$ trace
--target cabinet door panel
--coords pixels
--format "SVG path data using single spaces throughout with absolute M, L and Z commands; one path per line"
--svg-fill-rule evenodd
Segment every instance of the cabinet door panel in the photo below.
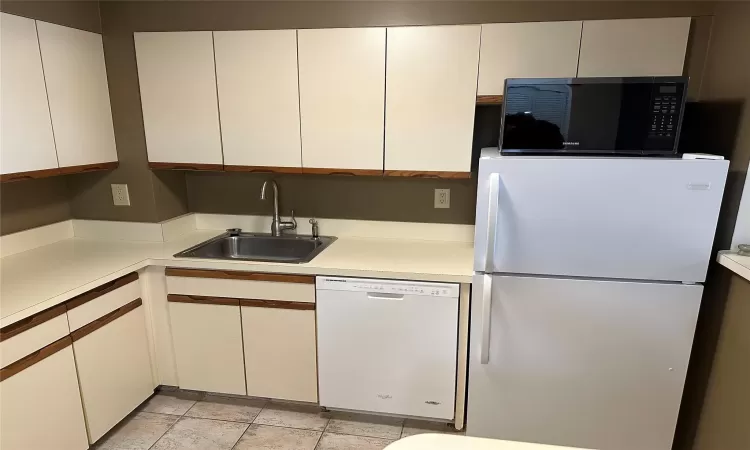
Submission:
M 58 164 L 50 117 L 35 21 L 31 19 L 0 13 L 0 84 L 0 172 L 4 174 L 56 168 Z
M 212 164 L 223 164 L 220 136 L 212 33 L 208 31 L 190 32 L 158 32 L 134 33 L 144 126 L 149 162 Z
M 691 19 L 687 18 L 664 18 L 584 21 L 582 33 L 578 77 L 671 76 L 682 76 Z
M 316 341 L 315 330 L 315 312 L 311 310 L 297 310 L 242 306 L 242 320 L 248 395 L 297 401 L 318 402 L 317 387 Z
M 84 450 L 88 448 L 84 418 L 72 347 L 68 346 L 12 376 L 0 382 L 0 448 L 7 450 L 52 449 L 59 450 Z
M 151 370 L 144 307 L 140 306 L 73 343 L 90 441 L 94 443 L 151 395 L 155 386 Z
M 110 101 L 101 35 L 95 33 L 38 21 L 39 41 L 59 162 L 60 167 L 73 166 L 117 161 L 117 156 L 110 105 Z
M 496 24 L 482 24 L 479 71 L 478 95 L 502 95 L 504 91 L 504 81 L 508 78 L 542 78 L 575 77 L 577 71 L 582 22 L 578 21 L 564 22 L 504 23 Z
M 383 143 L 385 68 L 385 28 L 352 28 L 348 29 L 331 29 L 299 30 L 299 83 L 303 166 L 307 168 L 383 169 Z
M 250 31 L 226 31 L 214 32 L 217 83 L 224 159 L 226 165 L 289 167 L 301 167 L 300 129 L 296 30 L 254 30 Z
M 472 26 L 402 27 L 387 29 L 387 62 L 385 152 L 385 170 L 466 172 L 470 170 L 480 39 L 480 25 Z
M 246 395 L 241 322 L 239 305 L 233 306 L 208 304 L 182 303 L 170 301 L 169 305 L 179 384 L 179 388 L 213 392 Z

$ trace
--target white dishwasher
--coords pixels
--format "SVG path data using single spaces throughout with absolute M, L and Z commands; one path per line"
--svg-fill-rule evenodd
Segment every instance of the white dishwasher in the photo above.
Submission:
M 459 284 L 331 277 L 316 277 L 316 298 L 319 389 L 320 406 L 336 409 L 357 410 L 429 418 L 452 420 L 454 416 L 459 292 Z

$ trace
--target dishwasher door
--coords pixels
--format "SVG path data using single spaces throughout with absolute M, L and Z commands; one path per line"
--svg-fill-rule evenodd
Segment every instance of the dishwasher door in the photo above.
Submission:
M 337 409 L 357 410 L 436 419 L 452 420 L 454 416 L 457 346 L 458 302 L 459 285 L 455 284 L 410 282 L 382 280 L 317 277 L 317 318 L 319 397 L 321 406 Z

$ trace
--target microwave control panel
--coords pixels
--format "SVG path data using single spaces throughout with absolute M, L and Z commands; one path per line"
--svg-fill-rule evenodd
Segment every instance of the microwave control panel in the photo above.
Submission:
M 683 97 L 682 86 L 675 84 L 656 84 L 652 95 L 651 122 L 649 132 L 649 137 L 658 139 L 663 138 L 672 139 L 676 137 L 677 130 L 683 103 L 682 98 Z

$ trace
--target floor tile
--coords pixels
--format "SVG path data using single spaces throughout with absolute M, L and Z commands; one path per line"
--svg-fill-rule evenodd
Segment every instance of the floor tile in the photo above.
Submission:
M 176 416 L 143 412 L 139 412 L 126 418 L 116 427 L 101 439 L 98 442 L 95 448 L 98 450 L 147 450 L 180 418 Z
M 266 402 L 259 399 L 245 399 L 210 395 L 195 404 L 185 413 L 185 416 L 239 422 L 251 423 L 262 409 Z
M 390 439 L 398 439 L 401 435 L 403 419 L 389 417 L 348 413 L 332 413 L 330 421 L 325 431 L 332 433 Z
M 315 450 L 381 450 L 394 441 L 389 439 L 374 438 L 361 436 L 346 435 L 324 432 Z
M 318 431 L 251 424 L 247 430 L 235 447 L 235 450 L 313 450 L 318 442 L 322 433 Z
M 141 407 L 140 411 L 163 414 L 182 415 L 190 409 L 201 396 L 182 393 L 170 393 L 164 394 L 157 394 L 152 397 Z
M 444 422 L 440 422 L 424 421 L 412 419 L 406 419 L 403 425 L 403 429 L 401 437 L 406 437 L 419 434 L 430 433 L 439 433 L 462 434 L 464 433 L 458 431 L 451 425 Z
M 323 431 L 328 423 L 328 415 L 320 411 L 320 408 L 313 406 L 298 405 L 278 403 L 268 403 L 258 415 L 252 423 L 256 424 L 314 430 L 319 431 Z
M 183 417 L 151 448 L 155 450 L 230 450 L 240 438 L 248 426 L 247 424 L 195 418 Z

